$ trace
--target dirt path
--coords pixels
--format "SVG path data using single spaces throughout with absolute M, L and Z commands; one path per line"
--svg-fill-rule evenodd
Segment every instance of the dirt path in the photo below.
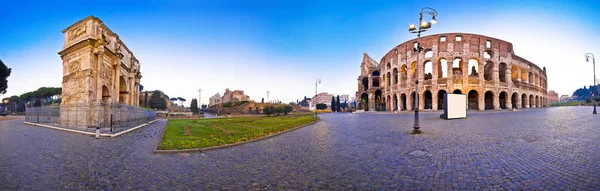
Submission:
M 231 133 L 232 131 L 226 129 L 220 126 L 215 124 L 211 124 L 211 127 L 221 130 L 226 133 Z

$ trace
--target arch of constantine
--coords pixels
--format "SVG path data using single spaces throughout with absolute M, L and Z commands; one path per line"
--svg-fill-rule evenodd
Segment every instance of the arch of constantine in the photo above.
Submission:
M 378 62 L 372 59 L 365 52 L 361 66 L 361 73 L 357 80 L 358 89 L 356 93 L 358 109 L 370 111 L 408 111 L 413 110 L 415 85 L 415 78 L 419 78 L 419 110 L 443 110 L 443 94 L 448 93 L 458 93 L 467 95 L 467 108 L 475 110 L 496 110 L 512 108 L 523 108 L 546 107 L 548 103 L 546 67 L 542 68 L 514 54 L 512 43 L 498 39 L 481 35 L 462 33 L 447 33 L 427 36 L 421 38 L 420 43 L 424 50 L 419 55 L 421 63 L 416 63 L 417 53 L 414 49 L 417 39 L 413 39 L 394 47 Z M 419 73 L 414 72 L 420 67 Z
M 90 16 L 64 29 L 64 43 L 63 50 L 58 53 L 62 57 L 63 65 L 62 98 L 60 117 L 61 123 L 72 123 L 89 127 L 94 126 L 104 126 L 108 123 L 110 111 L 114 111 L 115 105 L 122 106 L 128 106 L 134 109 L 139 105 L 139 90 L 141 75 L 139 62 L 133 54 L 121 40 L 117 34 L 112 31 L 98 18 Z M 85 116 L 86 120 L 76 120 L 81 118 Z M 75 112 L 73 105 L 79 108 Z

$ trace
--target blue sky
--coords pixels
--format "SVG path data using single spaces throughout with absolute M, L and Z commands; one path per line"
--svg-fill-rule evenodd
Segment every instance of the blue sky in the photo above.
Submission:
M 520 1 L 374 1 L 126 1 L 98 2 L 86 4 L 81 1 L 1 1 L 0 24 L 0 59 L 13 69 L 6 96 L 17 95 L 45 86 L 61 87 L 62 63 L 59 54 L 63 44 L 62 30 L 74 23 L 90 15 L 98 17 L 122 39 L 140 61 L 143 78 L 141 82 L 147 90 L 161 89 L 171 96 L 185 97 L 188 101 L 198 96 L 197 89 L 203 88 L 202 103 L 208 103 L 208 97 L 218 92 L 222 94 L 225 88 L 245 90 L 252 99 L 259 100 L 265 96 L 268 89 L 271 93 L 270 98 L 287 102 L 314 95 L 314 82 L 317 77 L 323 79 L 318 92 L 353 95 L 357 88 L 356 81 L 363 52 L 367 53 L 377 60 L 394 46 L 416 37 L 406 31 L 408 24 L 417 22 L 419 9 L 427 5 L 438 10 L 438 22 L 427 34 L 454 32 L 476 33 L 512 42 L 516 54 L 548 69 L 549 87 L 561 94 L 571 94 L 575 89 L 593 83 L 591 63 L 585 63 L 584 53 L 591 52 L 600 56 L 600 27 L 593 22 L 600 17 L 600 1 Z

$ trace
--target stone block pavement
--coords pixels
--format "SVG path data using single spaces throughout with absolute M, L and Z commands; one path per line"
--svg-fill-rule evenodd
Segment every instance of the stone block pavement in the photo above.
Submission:
M 313 125 L 267 139 L 234 147 L 202 153 L 166 154 L 152 154 L 152 150 L 160 139 L 160 132 L 167 121 L 163 120 L 116 138 L 95 139 L 89 136 L 26 125 L 20 120 L 0 121 L 0 190 L 212 190 L 216 189 L 237 190 L 460 190 L 600 190 L 600 115 L 591 115 L 592 107 L 562 107 L 542 109 L 530 109 L 518 111 L 480 112 L 469 113 L 467 119 L 445 120 L 439 118 L 439 113 L 422 113 L 421 124 L 424 135 L 410 135 L 413 122 L 413 114 L 387 114 L 373 113 L 353 114 L 345 113 L 320 115 L 324 120 Z

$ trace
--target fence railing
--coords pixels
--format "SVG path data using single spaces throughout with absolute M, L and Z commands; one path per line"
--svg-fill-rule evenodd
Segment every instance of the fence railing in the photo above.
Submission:
M 26 112 L 25 121 L 33 123 L 49 125 L 64 128 L 90 131 L 94 131 L 96 127 L 100 127 L 103 132 L 117 132 L 149 122 L 156 119 L 156 113 L 155 111 L 124 104 L 113 104 L 98 103 L 94 104 L 63 104 L 56 106 L 30 107 L 26 108 Z

